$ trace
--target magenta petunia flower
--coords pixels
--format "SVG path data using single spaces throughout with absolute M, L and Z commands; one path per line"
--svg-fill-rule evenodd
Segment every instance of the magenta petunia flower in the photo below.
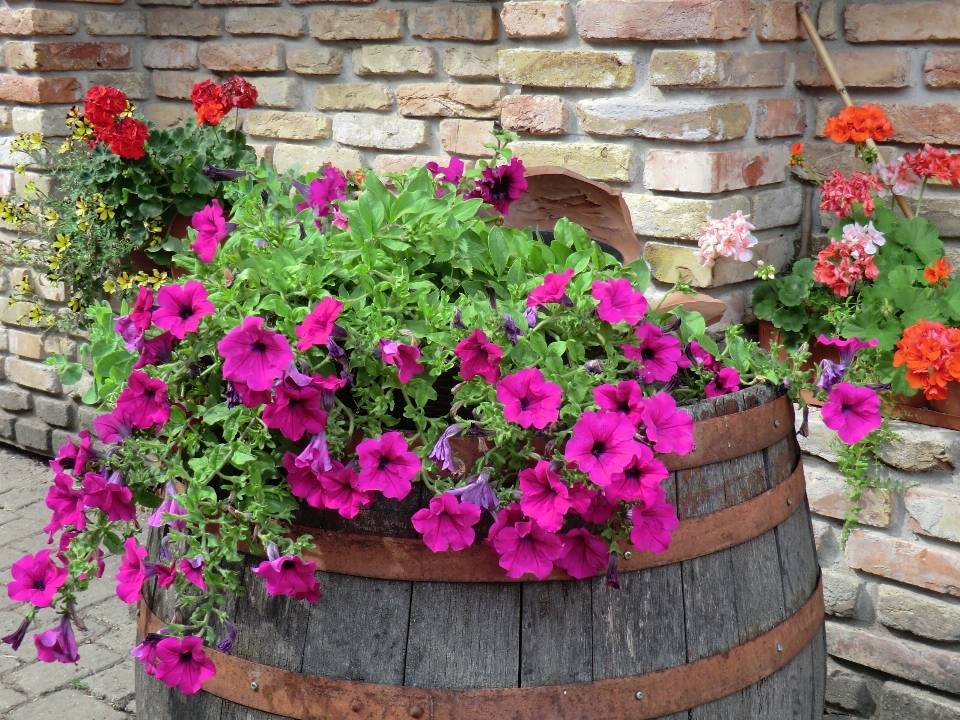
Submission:
M 220 243 L 237 225 L 227 222 L 217 199 L 213 199 L 210 205 L 206 206 L 192 216 L 191 225 L 197 232 L 197 238 L 190 246 L 204 263 L 210 263 L 214 258 Z
M 699 367 L 709 371 L 718 372 L 721 368 L 720 363 L 706 350 L 696 341 L 691 341 L 684 349 L 683 354 L 677 364 L 682 368 L 687 368 L 692 366 Z
M 136 519 L 136 508 L 132 501 L 132 491 L 126 485 L 120 472 L 115 470 L 108 479 L 99 474 L 90 472 L 86 473 L 82 485 L 84 495 L 83 500 L 87 507 L 97 509 L 103 512 L 111 522 L 122 521 L 130 521 Z
M 199 692 L 203 683 L 216 675 L 216 668 L 212 660 L 207 657 L 203 649 L 203 639 L 198 636 L 188 636 L 183 638 L 169 637 L 160 640 L 156 647 L 155 654 L 157 662 L 154 672 L 156 678 L 171 688 L 177 688 L 186 695 L 193 695 Z
M 334 461 L 330 470 L 323 472 L 320 476 L 320 481 L 323 489 L 325 501 L 328 508 L 337 510 L 342 517 L 352 519 L 358 514 L 361 508 L 370 505 L 374 498 L 373 492 L 361 490 L 359 486 L 359 473 L 351 466 L 345 466 L 338 462 Z
M 160 641 L 169 636 L 169 628 L 163 628 L 156 633 L 148 633 L 141 643 L 131 649 L 130 654 L 137 659 L 140 664 L 144 666 L 144 672 L 151 676 L 155 674 L 156 660 L 156 653 L 157 647 Z
M 295 442 L 300 440 L 306 432 L 314 436 L 326 429 L 327 413 L 321 409 L 321 391 L 311 385 L 302 388 L 289 379 L 276 386 L 274 400 L 265 406 L 262 417 L 263 423 L 268 427 L 279 430 L 287 438 Z
M 635 330 L 635 335 L 641 342 L 637 345 L 622 345 L 622 351 L 626 357 L 639 363 L 638 375 L 648 384 L 656 381 L 667 382 L 677 373 L 682 355 L 679 339 L 671 334 L 664 335 L 661 328 L 650 323 L 646 323 Z
M 116 590 L 117 595 L 124 603 L 133 604 L 139 600 L 142 587 L 147 578 L 147 568 L 145 564 L 145 559 L 148 553 L 147 548 L 140 546 L 135 538 L 130 537 L 124 543 L 125 553 L 121 559 L 121 563 L 116 578 L 118 584 Z
M 133 320 L 130 315 L 127 315 L 118 317 L 114 325 L 114 331 L 123 339 L 125 348 L 129 351 L 138 351 L 143 342 L 144 332 L 136 327 Z
M 324 168 L 322 177 L 315 178 L 307 185 L 295 180 L 291 182 L 305 200 L 294 207 L 297 212 L 308 208 L 312 208 L 315 218 L 329 216 L 333 210 L 331 202 L 335 200 L 344 200 L 346 196 L 346 176 L 337 168 L 329 166 Z M 314 221 L 318 226 L 320 222 Z
M 455 186 L 459 185 L 464 173 L 465 165 L 463 161 L 455 157 L 451 157 L 447 166 L 441 166 L 436 162 L 433 161 L 426 163 L 425 167 L 436 180 L 452 184 Z M 439 198 L 447 194 L 448 190 L 438 185 L 435 196 Z
M 615 476 L 621 473 L 634 456 L 642 452 L 641 445 L 633 438 L 637 431 L 636 426 L 620 413 L 612 413 L 602 410 L 583 413 L 573 427 L 573 435 L 564 448 L 564 456 L 567 461 L 576 464 L 580 471 L 588 475 L 593 483 L 602 487 L 608 485 Z
M 667 453 L 674 452 L 680 455 L 688 453 L 693 449 L 694 442 L 692 417 L 684 411 L 677 409 L 675 400 L 665 392 L 660 392 L 646 399 L 642 414 L 645 435 L 657 453 Z
M 94 421 L 94 427 L 100 441 L 104 443 L 120 443 L 125 439 L 132 436 L 134 428 L 133 419 L 126 410 L 116 407 L 111 413 L 99 416 Z
M 290 452 L 286 452 L 283 459 L 283 465 L 287 472 L 287 480 L 292 494 L 296 497 L 304 499 L 310 505 L 318 509 L 327 509 L 326 500 L 319 474 L 310 467 L 301 465 L 297 461 L 297 456 Z
M 194 558 L 183 558 L 179 563 L 178 567 L 188 581 L 202 590 L 207 592 L 207 587 L 204 581 L 203 571 L 205 567 L 205 563 L 201 555 Z
M 273 398 L 271 389 L 261 390 L 251 390 L 246 382 L 237 380 L 235 381 L 228 381 L 228 385 L 231 386 L 238 397 L 238 404 L 242 404 L 246 407 L 254 409 L 272 401 L 272 396 Z
M 411 518 L 414 529 L 423 535 L 424 542 L 434 553 L 450 550 L 459 551 L 473 544 L 475 537 L 473 526 L 480 521 L 481 509 L 470 502 L 462 502 L 448 493 L 430 499 L 429 507 L 418 510 Z
M 419 349 L 411 345 L 400 343 L 382 337 L 379 342 L 379 349 L 383 363 L 398 367 L 400 383 L 407 384 L 416 375 L 423 373 L 425 367 L 417 361 L 421 354 Z
M 821 334 L 817 339 L 822 344 L 838 348 L 841 358 L 841 364 L 848 368 L 852 364 L 855 354 L 860 350 L 866 348 L 874 348 L 878 346 L 878 338 L 873 338 L 869 341 L 865 341 L 855 338 L 844 339 L 836 338 L 828 338 Z
M 198 328 L 201 319 L 214 313 L 215 307 L 208 299 L 207 291 L 200 281 L 191 280 L 182 285 L 168 285 L 161 288 L 157 295 L 158 308 L 153 314 L 153 322 L 159 328 L 167 330 L 177 339 L 184 339 L 187 333 L 195 332 Z
M 411 482 L 421 469 L 422 465 L 420 458 L 414 453 L 409 451 L 406 441 L 398 431 L 386 432 L 378 439 L 368 438 L 357 445 L 360 471 L 357 487 L 364 491 L 381 491 L 385 497 L 400 500 L 407 496 L 412 488 Z
M 562 399 L 562 391 L 559 385 L 546 381 L 541 371 L 537 368 L 526 368 L 499 380 L 497 384 L 497 400 L 504 404 L 504 415 L 508 421 L 517 423 L 524 428 L 534 427 L 542 430 L 549 424 L 557 421 L 559 417 L 559 409 Z
M 71 472 L 78 476 L 82 476 L 85 471 L 87 463 L 99 457 L 99 453 L 92 448 L 92 439 L 89 431 L 83 430 L 78 433 L 80 444 L 76 444 L 74 436 L 68 436 L 66 443 L 60 447 L 57 457 L 49 462 L 51 468 L 57 473 Z
M 550 468 L 551 462 L 539 461 L 534 468 L 525 468 L 519 472 L 519 489 L 521 493 L 520 507 L 527 516 L 535 520 L 541 527 L 549 532 L 557 532 L 561 527 L 566 513 L 570 508 L 569 489 L 558 474 Z
M 881 426 L 880 401 L 878 394 L 871 388 L 854 386 L 848 383 L 838 383 L 832 389 L 821 411 L 824 424 L 829 428 L 836 431 L 839 437 L 844 443 L 851 444 L 857 443 L 874 430 Z
M 304 562 L 300 557 L 293 555 L 279 556 L 277 546 L 272 541 L 267 543 L 268 560 L 263 562 L 252 571 L 264 579 L 267 592 L 275 596 L 282 595 L 309 602 L 316 602 L 321 598 L 320 585 L 315 576 L 316 563 L 312 561 Z
M 661 461 L 655 458 L 652 451 L 644 444 L 639 444 L 640 450 L 625 467 L 621 473 L 616 475 L 608 486 L 604 489 L 604 493 L 611 501 L 633 502 L 642 498 L 654 488 L 660 487 L 660 483 L 669 476 L 669 472 Z
M 554 563 L 562 553 L 563 542 L 556 534 L 546 531 L 534 520 L 518 521 L 511 527 L 505 527 L 498 532 L 493 540 L 494 548 L 500 555 L 499 565 L 507 571 L 507 577 L 518 578 L 528 573 L 532 574 L 539 580 L 543 580 L 552 572 Z
M 507 507 L 502 509 L 497 513 L 496 520 L 491 527 L 484 542 L 487 546 L 494 547 L 494 541 L 501 530 L 508 527 L 512 527 L 518 522 L 522 521 L 525 516 L 518 503 L 512 503 Z
M 45 504 L 53 513 L 50 524 L 43 529 L 51 536 L 65 526 L 72 525 L 75 529 L 83 531 L 86 527 L 86 517 L 84 511 L 83 492 L 74 488 L 74 478 L 64 473 L 57 473 L 45 499 Z
M 597 313 L 599 318 L 604 321 L 613 324 L 624 321 L 631 325 L 635 325 L 644 318 L 647 310 L 647 302 L 642 292 L 634 290 L 629 280 L 622 278 L 614 278 L 607 281 L 595 281 L 591 287 L 591 293 L 593 298 L 598 301 Z
M 308 467 L 317 475 L 332 468 L 332 462 L 329 453 L 329 448 L 327 444 L 326 431 L 321 431 L 312 437 L 305 448 L 295 459 L 295 464 L 299 467 Z
M 155 573 L 157 578 L 157 582 L 160 587 L 168 587 L 172 585 L 176 579 L 177 571 L 176 564 L 171 562 L 168 566 L 159 562 L 157 563 L 146 563 L 148 570 L 148 579 L 151 574 Z
M 154 292 L 148 286 L 140 285 L 133 309 L 129 316 L 135 327 L 141 331 L 146 331 L 150 329 L 152 322 L 152 314 L 154 306 Z
M 6 585 L 9 599 L 16 602 L 28 602 L 38 608 L 50 607 L 57 590 L 67 581 L 67 568 L 58 566 L 50 556 L 52 550 L 41 550 L 35 555 L 26 555 L 13 563 L 11 570 L 13 580 Z
M 664 489 L 658 487 L 641 499 L 631 510 L 631 519 L 633 526 L 630 532 L 630 542 L 638 550 L 648 550 L 656 554 L 664 552 L 670 545 L 672 538 L 672 533 L 679 525 L 675 506 L 666 502 Z
M 317 345 L 325 345 L 334 331 L 335 323 L 343 307 L 343 303 L 335 298 L 329 296 L 322 299 L 310 314 L 306 316 L 303 323 L 296 326 L 295 332 L 299 340 L 296 347 L 301 352 Z
M 538 305 L 549 303 L 559 303 L 564 301 L 566 288 L 570 280 L 575 273 L 575 269 L 568 269 L 561 273 L 551 273 L 546 275 L 542 284 L 536 287 L 529 295 L 526 303 L 529 308 L 534 308 Z
M 64 615 L 58 627 L 33 636 L 39 660 L 46 663 L 58 662 L 63 663 L 76 663 L 80 658 L 76 641 L 68 614 Z
M 161 504 L 148 520 L 148 524 L 152 527 L 161 527 L 166 524 L 178 531 L 183 532 L 186 526 L 184 521 L 175 518 L 186 516 L 188 514 L 186 509 L 177 502 L 176 497 L 176 489 L 173 483 L 168 482 L 165 487 L 165 493 L 164 498 Z M 168 516 L 174 516 L 172 519 Z
M 470 198 L 480 197 L 486 203 L 491 205 L 503 215 L 507 215 L 512 202 L 519 198 L 527 189 L 528 183 L 525 177 L 525 169 L 521 160 L 514 156 L 509 163 L 493 167 L 484 168 L 481 177 L 477 182 L 474 190 L 465 197 Z
M 713 398 L 739 391 L 740 376 L 737 370 L 733 368 L 722 368 L 715 374 L 713 379 L 705 385 L 705 394 L 707 398 Z
M 555 560 L 555 564 L 565 570 L 572 578 L 583 579 L 594 576 L 607 565 L 610 549 L 607 543 L 594 536 L 584 528 L 575 528 L 560 536 L 563 544 L 560 556 Z
M 495 343 L 489 342 L 485 333 L 478 328 L 473 331 L 470 336 L 460 341 L 454 349 L 454 353 L 461 359 L 461 374 L 465 381 L 469 381 L 479 375 L 489 384 L 494 384 L 500 379 L 500 365 L 503 354 L 502 348 Z
M 166 331 L 153 338 L 145 339 L 141 344 L 140 356 L 137 361 L 133 366 L 132 370 L 138 370 L 149 365 L 155 366 L 169 363 L 172 359 L 172 354 L 176 341 L 173 335 L 170 331 Z
M 167 386 L 162 380 L 152 378 L 141 372 L 135 371 L 129 376 L 127 387 L 121 392 L 116 404 L 116 409 L 129 419 L 134 428 L 147 429 L 151 428 L 156 424 L 163 424 L 169 419 L 170 411 L 170 405 L 167 395 Z
M 616 386 L 607 384 L 596 387 L 593 392 L 595 402 L 603 410 L 622 414 L 635 425 L 640 425 L 644 401 L 643 391 L 637 381 L 633 380 L 619 382 Z
M 234 327 L 217 345 L 218 351 L 224 359 L 223 375 L 226 380 L 245 383 L 251 391 L 265 391 L 270 389 L 275 381 L 281 377 L 294 358 L 293 352 L 286 339 L 278 333 L 262 327 L 265 319 L 255 316 L 244 318 L 241 326 Z

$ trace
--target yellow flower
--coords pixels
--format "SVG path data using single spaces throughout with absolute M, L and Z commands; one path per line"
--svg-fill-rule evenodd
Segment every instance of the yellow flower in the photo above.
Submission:
M 132 288 L 135 279 L 126 272 L 123 272 L 117 279 L 117 284 L 124 290 L 128 290 Z
M 48 227 L 52 227 L 56 225 L 59 219 L 57 212 L 53 209 L 48 209 L 44 214 L 45 223 Z
M 7 298 L 7 302 L 8 308 L 14 306 L 18 301 L 15 296 L 11 296 Z
M 32 290 L 32 285 L 28 276 L 25 274 L 21 279 L 15 286 L 21 294 L 30 293 Z
M 79 312 L 83 306 L 79 295 L 74 295 L 68 303 L 68 307 L 75 312 Z
M 73 130 L 72 139 L 76 141 L 82 141 L 86 140 L 94 134 L 94 129 L 91 123 L 84 119 L 79 119 L 72 124 Z
M 132 116 L 134 111 L 135 111 L 136 107 L 127 100 L 126 108 L 117 116 L 120 118 L 128 117 Z
M 58 154 L 64 154 L 68 152 L 72 149 L 73 144 L 71 138 L 66 138 L 58 149 Z
M 66 234 L 61 233 L 56 235 L 56 238 L 53 244 L 53 247 L 60 251 L 64 250 L 71 246 L 71 241 L 70 236 Z
M 76 215 L 79 217 L 83 217 L 87 213 L 88 207 L 86 201 L 81 197 L 76 200 Z
M 91 226 L 90 222 L 86 221 L 81 221 L 77 223 L 79 229 L 84 232 L 89 230 Z
M 160 272 L 154 268 L 152 276 L 141 282 L 144 284 L 150 285 L 155 290 L 159 289 L 159 288 L 167 278 L 167 272 Z
M 25 173 L 25 166 L 21 164 L 22 165 L 16 165 L 14 169 L 16 174 L 20 175 L 24 175 Z
M 60 267 L 61 259 L 59 255 L 55 255 L 48 258 L 48 267 L 52 270 L 56 270 Z
M 66 113 L 66 123 L 69 125 L 73 125 L 78 122 L 83 120 L 82 110 L 78 106 L 74 106 Z
M 103 290 L 110 294 L 115 294 L 117 287 L 113 280 L 108 280 L 103 283 Z
M 98 203 L 103 203 L 103 198 L 102 194 L 98 193 L 94 193 L 92 197 L 93 202 Z
M 36 191 L 36 186 L 33 180 L 28 181 L 24 187 L 24 191 L 29 194 Z
M 42 312 L 39 306 L 34 305 L 28 314 L 28 318 L 33 322 L 39 322 L 42 317 Z
M 141 284 L 144 284 L 147 280 L 149 276 L 143 271 L 139 271 L 136 276 L 136 281 Z
M 115 207 L 105 204 L 102 200 L 95 211 L 100 220 L 105 220 L 114 218 L 115 214 Z

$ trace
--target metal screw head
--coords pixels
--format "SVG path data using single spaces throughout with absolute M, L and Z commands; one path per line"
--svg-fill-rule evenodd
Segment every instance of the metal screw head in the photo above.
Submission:
M 354 712 L 358 712 L 361 710 L 362 706 L 360 702 L 361 701 L 355 700 L 351 703 L 351 710 Z
M 256 691 L 258 691 L 259 687 L 257 682 L 251 682 L 250 685 L 251 690 Z
M 783 650 L 783 646 L 781 643 L 777 643 L 776 648 L 777 652 L 782 652 Z
M 413 718 L 420 718 L 423 713 L 422 709 L 418 706 L 414 706 L 409 709 L 409 715 Z
M 793 504 L 792 498 L 787 498 L 786 501 L 787 505 L 789 506 Z
M 778 419 L 774 421 L 774 423 L 775 427 L 779 427 L 780 423 L 780 420 Z
M 641 691 L 637 691 L 635 696 L 637 700 L 642 700 L 644 696 L 643 692 Z
M 626 559 L 630 559 L 632 556 L 632 552 L 630 551 L 625 551 L 624 554 L 624 558 Z

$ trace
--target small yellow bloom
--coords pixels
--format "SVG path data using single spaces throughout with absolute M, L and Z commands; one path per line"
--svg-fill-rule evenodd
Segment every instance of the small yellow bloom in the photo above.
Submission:
M 82 231 L 87 231 L 90 229 L 91 225 L 89 221 L 84 220 L 77 223 L 78 228 Z
M 108 293 L 113 295 L 116 291 L 117 287 L 113 280 L 108 280 L 103 283 L 103 290 Z
M 39 306 L 34 305 L 28 314 L 28 318 L 33 322 L 39 322 L 42 317 L 42 312 Z
M 83 306 L 81 300 L 80 296 L 76 295 L 71 298 L 68 304 L 68 307 L 75 312 L 79 312 Z
M 88 209 L 88 206 L 84 198 L 81 197 L 76 200 L 76 215 L 79 217 L 84 217 Z
M 123 272 L 117 279 L 117 283 L 121 289 L 126 290 L 131 289 L 134 283 L 134 277 L 130 276 L 127 272 Z
M 59 219 L 57 212 L 53 209 L 48 209 L 43 215 L 45 223 L 48 227 L 52 227 L 56 225 Z
M 18 290 L 19 293 L 23 294 L 32 292 L 32 285 L 28 276 L 24 275 L 19 282 L 15 286 Z
M 61 260 L 60 256 L 54 255 L 47 259 L 48 267 L 52 270 L 56 270 L 60 267 Z
M 167 278 L 167 272 L 160 272 L 154 268 L 152 276 L 141 282 L 143 284 L 150 285 L 155 290 L 159 289 L 159 288 Z
M 24 191 L 29 194 L 36 191 L 36 186 L 33 180 L 28 181 L 24 187 Z
M 59 251 L 65 250 L 67 248 L 71 246 L 71 240 L 69 235 L 61 233 L 58 233 L 52 247 L 56 248 Z
M 68 152 L 72 149 L 73 145 L 71 138 L 66 138 L 58 149 L 58 154 L 64 154 Z
M 115 207 L 105 204 L 102 200 L 95 211 L 100 220 L 105 220 L 115 218 Z
M 7 302 L 8 308 L 14 306 L 18 301 L 16 297 L 12 296 L 11 296 L 7 298 Z
M 103 203 L 103 198 L 102 194 L 98 193 L 94 193 L 92 197 L 93 202 L 98 203 Z
M 25 166 L 21 164 L 22 165 L 16 165 L 14 169 L 16 174 L 20 175 L 24 175 L 26 170 Z

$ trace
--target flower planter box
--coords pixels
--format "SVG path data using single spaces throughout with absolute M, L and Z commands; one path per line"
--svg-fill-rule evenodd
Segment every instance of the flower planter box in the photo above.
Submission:
M 317 545 L 306 557 L 318 563 L 324 598 L 312 605 L 266 594 L 262 580 L 250 571 L 260 559 L 246 557 L 245 592 L 230 611 L 240 629 L 231 656 L 207 649 L 218 672 L 195 697 L 169 689 L 137 667 L 137 708 L 146 720 L 234 718 L 486 720 L 492 718 L 552 720 L 607 720 L 687 717 L 687 709 L 709 705 L 709 717 L 757 718 L 812 717 L 823 708 L 825 672 L 822 595 L 791 404 L 770 388 L 754 388 L 693 405 L 696 447 L 688 456 L 663 456 L 672 476 L 663 483 L 682 520 L 669 549 L 660 555 L 628 550 L 619 566 L 620 591 L 605 587 L 603 576 L 577 581 L 558 570 L 544 583 L 506 579 L 494 553 L 480 542 L 459 553 L 432 553 L 418 538 L 408 520 L 424 500 L 415 492 L 402 502 L 380 500 L 351 521 L 312 510 L 300 516 Z M 173 615 L 169 595 L 149 583 L 140 609 L 139 634 L 159 629 Z M 461 439 L 457 452 L 477 452 L 475 440 Z

